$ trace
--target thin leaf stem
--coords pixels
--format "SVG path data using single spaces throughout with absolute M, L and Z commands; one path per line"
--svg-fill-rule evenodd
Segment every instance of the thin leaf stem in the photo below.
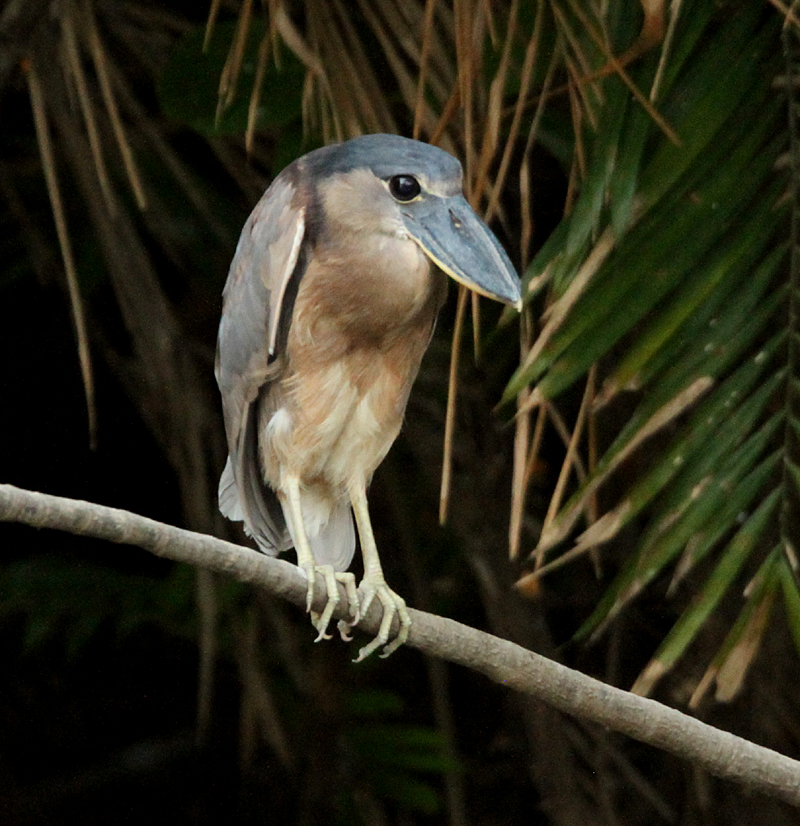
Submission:
M 56 171 L 55 161 L 41 84 L 33 61 L 29 59 L 22 65 L 27 78 L 36 134 L 49 198 L 52 210 L 63 263 L 65 270 L 70 301 L 76 332 L 79 359 L 87 408 L 89 440 L 92 449 L 96 445 L 97 427 L 94 382 L 87 327 L 74 257 Z

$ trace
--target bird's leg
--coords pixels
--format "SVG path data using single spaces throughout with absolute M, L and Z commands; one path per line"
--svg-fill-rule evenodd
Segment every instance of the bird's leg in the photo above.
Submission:
M 306 612 L 311 612 L 314 595 L 316 564 L 306 535 L 302 512 L 299 482 L 298 477 L 290 476 L 285 481 L 285 498 L 291 518 L 291 524 L 297 559 L 298 567 L 303 570 L 307 578 L 307 589 Z
M 337 582 L 342 582 L 346 589 L 351 616 L 355 617 L 355 623 L 360 618 L 354 577 L 352 573 L 335 571 L 332 565 L 317 565 L 310 547 L 306 533 L 302 512 L 299 478 L 292 476 L 285 480 L 285 496 L 291 518 L 298 567 L 305 573 L 308 583 L 307 591 L 306 610 L 311 614 L 312 622 L 318 633 L 317 641 L 331 638 L 326 629 L 340 600 Z M 327 595 L 327 603 L 321 615 L 312 610 L 316 573 L 320 573 L 325 580 Z
M 376 595 L 383 607 L 383 616 L 378 634 L 373 641 L 361 649 L 356 662 L 363 660 L 378 648 L 385 645 L 381 657 L 387 657 L 407 641 L 411 620 L 404 600 L 386 585 L 369 516 L 365 484 L 354 484 L 349 491 L 360 539 L 364 568 L 364 575 L 358 589 L 361 596 L 360 612 L 362 617 L 366 614 Z M 400 629 L 396 638 L 387 645 L 392 622 L 396 614 L 400 622 Z M 339 628 L 341 633 L 344 625 L 340 623 Z

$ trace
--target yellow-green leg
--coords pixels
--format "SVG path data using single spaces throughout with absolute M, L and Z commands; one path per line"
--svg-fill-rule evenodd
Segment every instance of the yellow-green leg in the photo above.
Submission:
M 317 641 L 330 638 L 327 629 L 333 614 L 340 600 L 337 583 L 341 582 L 345 587 L 347 593 L 350 614 L 355 624 L 360 618 L 359 604 L 354 575 L 348 572 L 336 572 L 332 565 L 317 565 L 309 544 L 303 520 L 299 480 L 296 476 L 285 479 L 284 500 L 289 512 L 294 534 L 295 547 L 298 567 L 305 573 L 308 582 L 307 591 L 306 610 L 311 614 L 312 622 L 318 632 Z M 320 615 L 312 611 L 316 573 L 321 573 L 326 584 L 327 600 L 324 610 Z
M 365 485 L 353 485 L 349 492 L 359 534 L 364 567 L 364 576 L 358 588 L 360 599 L 360 615 L 365 616 L 376 595 L 383 607 L 383 616 L 378 634 L 373 641 L 361 649 L 356 662 L 363 660 L 381 646 L 385 646 L 382 657 L 387 657 L 407 641 L 411 621 L 405 602 L 401 597 L 389 588 L 385 581 L 369 516 Z M 400 630 L 395 639 L 388 643 L 392 622 L 396 614 L 400 622 Z

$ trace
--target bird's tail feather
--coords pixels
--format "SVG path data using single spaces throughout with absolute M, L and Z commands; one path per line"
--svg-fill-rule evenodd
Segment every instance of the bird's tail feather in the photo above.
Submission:
M 233 473 L 231 460 L 229 456 L 219 482 L 218 495 L 219 508 L 223 516 L 232 521 L 244 521 L 244 515 Z
M 242 521 L 246 533 L 256 541 L 260 551 L 274 556 L 293 547 L 284 519 L 283 513 L 276 494 L 261 479 L 256 458 L 257 447 L 254 427 L 246 420 L 246 428 L 237 458 L 237 466 L 234 470 L 233 459 L 229 456 L 220 480 L 218 492 L 219 507 L 222 514 L 233 521 Z
M 348 569 L 355 552 L 355 531 L 352 513 L 349 503 L 341 501 L 333 510 L 326 525 L 315 537 L 309 537 L 309 543 L 314 557 L 318 564 L 330 564 L 337 571 L 344 571 Z
M 354 557 L 356 543 L 355 530 L 351 508 L 346 500 L 338 502 L 331 507 L 328 498 L 315 496 L 313 491 L 306 489 L 301 492 L 301 506 L 305 533 L 315 560 L 318 565 L 330 565 L 337 571 L 346 571 Z M 297 533 L 287 504 L 283 501 L 286 523 L 295 545 L 297 547 Z

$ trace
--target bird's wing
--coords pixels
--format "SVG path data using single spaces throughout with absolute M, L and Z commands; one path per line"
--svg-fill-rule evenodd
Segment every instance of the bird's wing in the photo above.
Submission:
M 278 353 L 287 289 L 297 268 L 305 232 L 305 210 L 295 203 L 296 185 L 293 167 L 289 167 L 273 183 L 255 207 L 244 227 L 233 259 L 223 294 L 224 302 L 218 338 L 216 377 L 221 393 L 230 458 L 220 481 L 219 496 L 220 509 L 228 518 L 244 521 L 246 530 L 255 538 L 262 550 L 274 554 L 292 546 L 277 496 L 263 483 L 258 452 L 257 409 L 261 389 L 275 378 L 279 363 L 272 360 Z

